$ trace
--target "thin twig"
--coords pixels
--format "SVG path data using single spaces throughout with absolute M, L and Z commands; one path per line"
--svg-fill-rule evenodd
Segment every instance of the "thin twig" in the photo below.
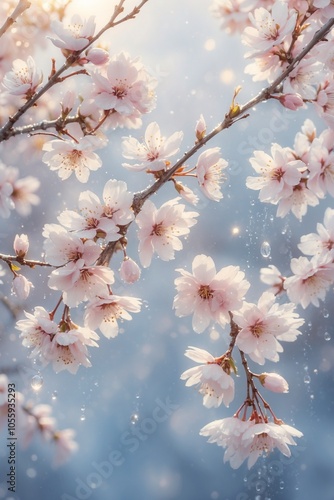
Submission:
M 30 1 L 26 0 L 19 0 L 18 4 L 11 15 L 9 16 L 1 27 L 0 30 L 0 39 L 8 29 L 15 23 L 17 19 L 23 12 L 29 8 L 31 4 Z
M 214 129 L 201 140 L 197 143 L 177 161 L 173 167 L 164 172 L 158 180 L 150 187 L 134 195 L 133 206 L 135 214 L 139 213 L 144 202 L 159 189 L 162 185 L 166 183 L 181 166 L 209 141 L 223 130 L 229 128 L 237 121 L 247 116 L 246 112 L 250 110 L 256 105 L 269 99 L 279 86 L 285 79 L 296 67 L 309 51 L 320 41 L 326 36 L 334 24 L 334 18 L 331 18 L 314 36 L 313 38 L 280 76 L 275 79 L 273 83 L 263 90 L 255 97 L 243 105 L 239 107 L 238 111 L 234 112 L 233 116 L 226 114 L 224 120 Z
M 120 0 L 119 4 L 115 7 L 113 15 L 106 25 L 89 41 L 87 39 L 87 45 L 82 49 L 72 53 L 66 60 L 64 64 L 57 71 L 53 73 L 46 84 L 37 92 L 22 106 L 16 112 L 0 130 L 0 142 L 6 140 L 12 136 L 16 135 L 13 131 L 13 127 L 17 122 L 47 91 L 61 80 L 61 75 L 74 64 L 79 60 L 80 54 L 87 50 L 105 31 L 131 19 L 134 19 L 141 9 L 149 0 L 142 0 L 140 4 L 134 8 L 131 12 L 116 22 L 117 17 L 124 11 L 123 5 L 126 0 Z
M 9 264 L 16 262 L 24 266 L 28 266 L 32 268 L 37 267 L 35 266 L 51 267 L 55 267 L 50 264 L 42 261 L 32 260 L 27 260 L 23 258 L 17 257 L 19 256 L 14 256 L 2 254 L 0 254 L 0 259 Z

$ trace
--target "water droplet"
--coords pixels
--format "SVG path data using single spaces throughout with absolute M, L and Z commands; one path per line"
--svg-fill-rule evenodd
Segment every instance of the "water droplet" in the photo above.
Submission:
M 136 396 L 136 399 L 139 399 L 140 397 L 140 395 L 138 393 Z
M 52 400 L 56 400 L 57 398 L 57 396 L 58 394 L 56 390 L 54 391 L 53 391 L 51 396 Z
M 139 415 L 135 413 L 131 415 L 130 420 L 130 421 L 132 425 L 136 425 L 138 423 L 139 419 Z
M 318 370 L 316 369 L 314 369 L 314 373 L 317 375 L 318 374 Z
M 284 481 L 281 480 L 279 484 L 279 488 L 282 490 L 283 490 L 285 485 L 284 486 Z
M 26 472 L 27 476 L 30 478 L 35 478 L 37 475 L 37 473 L 35 469 L 33 468 L 28 468 Z
M 325 341 L 330 341 L 331 339 L 331 334 L 330 336 L 329 332 L 325 332 L 324 337 Z
M 323 314 L 324 318 L 328 318 L 329 316 L 329 311 L 327 309 L 323 309 Z
M 31 386 L 33 390 L 37 392 L 42 388 L 43 382 L 43 378 L 41 375 L 37 374 L 33 376 L 31 380 Z
M 311 380 L 311 377 L 309 375 L 305 375 L 304 378 L 304 383 L 306 384 L 310 384 Z
M 271 247 L 268 241 L 264 241 L 261 245 L 261 250 L 260 248 L 261 254 L 264 258 L 268 258 L 270 256 L 271 252 Z
M 86 420 L 86 416 L 85 413 L 86 409 L 85 405 L 82 405 L 80 409 L 81 410 L 80 421 L 84 421 Z

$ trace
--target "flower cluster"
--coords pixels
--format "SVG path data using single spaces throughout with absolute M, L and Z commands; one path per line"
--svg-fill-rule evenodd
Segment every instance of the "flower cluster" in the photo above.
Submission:
M 325 130 L 318 136 L 313 122 L 307 118 L 300 132 L 297 133 L 294 143 L 294 148 L 283 148 L 277 144 L 272 145 L 270 155 L 262 151 L 255 151 L 250 162 L 258 177 L 247 177 L 246 184 L 248 188 L 260 191 L 259 196 L 260 201 L 277 205 L 277 217 L 285 217 L 290 210 L 299 220 L 306 214 L 308 206 L 315 206 L 328 194 L 334 197 L 334 158 L 333 147 L 334 131 L 329 128 Z
M 25 447 L 29 444 L 35 435 L 40 434 L 44 441 L 52 442 L 55 448 L 54 465 L 59 466 L 66 462 L 77 449 L 78 445 L 74 439 L 75 433 L 73 429 L 67 429 L 57 430 L 55 418 L 51 416 L 52 409 L 49 405 L 43 404 L 33 405 L 31 401 L 26 401 L 21 392 L 15 391 L 15 396 L 16 434 L 19 436 L 18 443 Z M 11 387 L 7 375 L 2 373 L 0 376 L 0 426 L 8 424 L 9 420 L 13 413 L 10 409 L 14 403 L 9 403 L 12 399 L 13 393 L 10 391 Z
M 0 164 L 0 215 L 5 218 L 9 217 L 12 210 L 16 210 L 20 215 L 25 216 L 29 215 L 31 212 L 31 206 L 39 204 L 40 198 L 34 193 L 40 187 L 40 182 L 37 178 L 30 176 L 19 178 L 19 170 L 14 167 L 8 167 L 1 163 Z
M 179 179 L 181 177 L 196 177 L 197 179 L 199 188 L 206 197 L 217 202 L 222 199 L 221 185 L 224 180 L 223 170 L 227 168 L 228 162 L 222 158 L 218 147 L 208 149 L 200 154 L 195 167 L 187 170 L 183 164 L 178 168 L 172 167 L 169 159 L 178 152 L 183 136 L 183 132 L 176 132 L 167 138 L 161 135 L 160 128 L 156 122 L 152 122 L 148 126 L 145 132 L 145 142 L 141 143 L 133 137 L 123 137 L 122 150 L 124 158 L 139 162 L 134 164 L 126 163 L 122 163 L 123 167 L 129 170 L 138 172 L 143 171 L 154 174 L 156 178 L 160 177 L 162 173 L 173 168 L 171 178 L 178 193 L 185 199 L 192 204 L 196 205 L 199 199 L 189 187 L 182 184 Z M 202 114 L 195 128 L 196 144 L 204 137 L 206 129 L 206 124 Z
M 277 373 L 266 373 L 256 374 L 250 370 L 246 356 L 259 365 L 263 365 L 266 360 L 277 362 L 282 351 L 281 341 L 293 342 L 302 333 L 298 330 L 304 322 L 295 311 L 295 303 L 278 304 L 274 293 L 264 292 L 257 304 L 250 304 L 243 299 L 250 285 L 238 267 L 230 266 L 223 268 L 217 273 L 213 260 L 205 255 L 199 255 L 194 258 L 192 266 L 192 274 L 182 269 L 178 269 L 182 276 L 175 279 L 177 293 L 173 303 L 178 317 L 193 314 L 192 328 L 199 333 L 203 332 L 212 321 L 222 326 L 229 324 L 231 341 L 228 350 L 222 355 L 215 357 L 204 349 L 190 347 L 184 354 L 199 365 L 182 372 L 181 379 L 186 381 L 186 386 L 197 386 L 199 392 L 203 397 L 203 404 L 208 408 L 221 406 L 222 401 L 227 408 L 235 397 L 235 382 L 233 377 L 237 372 L 237 367 L 232 355 L 233 349 L 238 348 L 240 352 L 247 379 L 247 397 L 235 416 L 212 422 L 203 428 L 199 434 L 209 437 L 209 442 L 215 442 L 226 449 L 223 461 L 230 461 L 232 468 L 238 468 L 248 457 L 248 467 L 252 466 L 263 453 L 269 454 L 276 447 L 286 456 L 290 456 L 289 445 L 295 445 L 294 437 L 301 437 L 302 433 L 278 419 L 255 387 L 255 380 L 259 380 L 263 387 L 273 392 L 288 393 L 288 382 Z M 269 419 L 268 408 L 273 418 L 272 423 Z M 251 408 L 250 418 L 246 418 L 247 412 Z

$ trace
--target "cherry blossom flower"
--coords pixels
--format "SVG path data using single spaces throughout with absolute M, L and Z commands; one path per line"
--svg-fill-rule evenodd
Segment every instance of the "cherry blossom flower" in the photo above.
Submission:
M 229 461 L 232 468 L 235 469 L 239 468 L 246 458 L 248 468 L 252 467 L 261 455 L 271 453 L 276 447 L 284 456 L 291 457 L 291 452 L 288 446 L 294 446 L 296 443 L 293 438 L 304 436 L 301 432 L 291 426 L 282 423 L 264 422 L 256 422 L 255 419 L 244 421 L 236 417 L 230 417 L 223 419 L 214 421 L 202 428 L 199 434 L 209 437 L 208 442 L 212 443 L 216 443 L 226 449 L 224 456 L 224 462 Z
M 277 295 L 284 290 L 283 284 L 285 279 L 281 274 L 281 273 L 277 267 L 273 265 L 270 265 L 266 268 L 260 268 L 260 278 L 263 283 L 270 286 L 268 291 L 276 295 Z
M 13 70 L 5 74 L 2 83 L 9 94 L 20 96 L 24 96 L 28 99 L 32 97 L 36 92 L 43 79 L 41 71 L 37 69 L 34 59 L 30 56 L 29 56 L 26 62 L 20 59 L 13 60 Z
M 285 42 L 279 45 L 264 54 L 254 57 L 253 62 L 246 65 L 245 69 L 245 73 L 252 75 L 253 81 L 267 81 L 271 83 L 285 70 L 288 65 L 286 61 L 282 61 L 278 54 L 287 52 L 289 44 Z
M 315 100 L 317 93 L 317 89 L 324 79 L 323 65 L 324 64 L 312 57 L 306 57 L 291 71 L 283 83 L 283 90 L 284 94 L 294 94 L 298 93 L 303 99 L 310 100 Z
M 233 34 L 237 32 L 243 32 L 244 28 L 250 24 L 249 17 L 249 12 L 253 10 L 257 5 L 257 0 L 214 0 L 214 1 L 210 9 L 213 15 L 221 21 L 221 28 L 225 30 L 228 33 Z
M 279 353 L 284 352 L 279 340 L 293 342 L 301 332 L 297 329 L 305 323 L 294 310 L 296 304 L 290 303 L 279 305 L 276 301 L 275 295 L 269 292 L 264 292 L 260 298 L 257 305 L 245 302 L 242 308 L 234 314 L 234 320 L 240 328 L 236 341 L 236 345 L 254 361 L 263 366 L 266 359 L 276 362 L 279 360 Z
M 88 356 L 87 346 L 99 346 L 95 341 L 99 339 L 98 335 L 93 331 L 86 327 L 80 327 L 69 321 L 62 321 L 59 325 L 50 318 L 50 314 L 42 307 L 38 306 L 34 310 L 33 314 L 25 312 L 26 319 L 19 320 L 16 324 L 16 329 L 21 331 L 20 338 L 23 339 L 22 343 L 25 347 L 34 348 L 29 357 L 38 357 L 44 365 L 51 362 L 56 373 L 65 369 L 74 374 L 78 369 L 81 364 L 87 367 L 91 366 Z
M 48 361 L 52 363 L 54 371 L 57 373 L 64 370 L 68 370 L 72 375 L 76 373 L 80 365 L 87 367 L 91 366 L 88 356 L 87 346 L 92 346 L 99 347 L 95 340 L 99 339 L 98 335 L 93 331 L 86 327 L 79 327 L 76 325 L 72 324 L 72 329 L 57 332 L 48 346 L 45 356 Z
M 331 256 L 334 257 L 334 209 L 328 207 L 325 212 L 323 224 L 317 222 L 317 233 L 312 233 L 302 236 L 298 247 L 304 254 L 309 255 L 324 255 L 330 252 Z
M 169 164 L 168 158 L 175 155 L 179 150 L 180 144 L 183 138 L 183 132 L 176 132 L 167 138 L 161 135 L 160 128 L 156 122 L 151 122 L 146 129 L 143 144 L 133 137 L 124 137 L 122 143 L 122 153 L 125 159 L 136 160 L 140 163 L 131 164 L 127 163 L 122 163 L 123 167 L 129 170 L 136 171 L 144 171 L 142 170 L 156 171 L 165 170 Z
M 208 443 L 217 443 L 217 445 L 226 448 L 224 456 L 224 463 L 229 461 L 232 468 L 236 469 L 240 466 L 247 456 L 242 446 L 242 436 L 251 425 L 250 420 L 244 421 L 236 417 L 227 417 L 227 418 L 216 420 L 203 427 L 200 431 L 200 435 L 208 437 Z
M 62 429 L 64 430 L 59 430 L 54 433 L 53 437 L 56 447 L 55 455 L 54 460 L 54 466 L 57 467 L 65 463 L 69 459 L 72 454 L 78 450 L 78 445 L 74 439 L 75 433 L 74 429 Z
M 108 241 L 117 241 L 121 236 L 119 233 L 120 226 L 125 225 L 132 221 L 134 217 L 131 207 L 132 203 L 132 194 L 128 192 L 126 183 L 122 181 L 109 180 L 104 187 L 103 196 L 104 203 L 103 205 L 97 195 L 90 191 L 81 192 L 78 201 L 79 212 L 68 210 L 62 212 L 58 218 L 59 222 L 70 230 L 75 231 L 77 235 L 83 238 L 92 238 L 96 237 L 105 239 Z
M 121 279 L 126 283 L 130 284 L 134 283 L 139 280 L 141 273 L 141 271 L 137 263 L 132 259 L 128 257 L 125 257 L 121 264 L 120 271 L 119 269 Z
M 295 159 L 293 152 L 290 148 L 283 148 L 277 144 L 273 144 L 271 148 L 271 156 L 262 151 L 254 151 L 254 157 L 250 158 L 250 162 L 256 173 L 258 173 L 260 177 L 247 177 L 246 182 L 247 187 L 254 190 L 260 190 L 259 196 L 260 202 L 267 202 L 275 204 L 281 199 L 292 195 L 294 186 L 298 185 L 303 171 L 307 168 L 304 162 Z
M 103 190 L 104 210 L 104 215 L 107 217 L 112 218 L 116 225 L 123 226 L 121 225 L 126 225 L 134 219 L 134 215 L 132 209 L 133 195 L 128 191 L 127 184 L 123 181 L 119 181 L 111 179 L 106 182 Z
M 119 239 L 119 228 L 111 218 L 106 217 L 104 213 L 104 208 L 100 200 L 96 194 L 90 191 L 85 191 L 80 193 L 78 203 L 79 211 L 67 210 L 63 211 L 58 217 L 58 221 L 70 231 L 75 231 L 76 235 L 81 238 L 103 238 L 109 241 L 113 241 Z
M 247 464 L 249 469 L 255 464 L 258 458 L 264 454 L 270 454 L 276 447 L 286 457 L 291 457 L 291 452 L 288 445 L 297 445 L 293 438 L 296 437 L 300 438 L 304 435 L 299 431 L 291 426 L 284 424 L 279 424 L 271 422 L 265 423 L 255 423 L 253 419 L 251 426 L 242 435 L 243 452 L 248 458 Z
M 46 238 L 44 242 L 45 257 L 50 264 L 57 266 L 61 266 L 69 262 L 74 261 L 82 260 L 84 265 L 89 266 L 94 264 L 100 254 L 101 250 L 98 244 L 91 240 L 87 240 L 83 241 L 77 234 L 68 232 L 66 229 L 59 225 L 55 224 L 45 224 L 43 231 L 43 236 Z
M 67 51 L 71 51 L 75 52 L 84 49 L 88 44 L 94 35 L 95 27 L 95 16 L 91 16 L 86 20 L 82 19 L 80 15 L 74 14 L 71 19 L 71 21 L 67 23 L 56 20 L 52 21 L 51 26 L 53 32 L 58 38 L 49 38 L 55 46 Z
M 314 139 L 309 155 L 309 160 L 308 165 L 309 171 L 308 186 L 319 198 L 323 198 L 327 192 L 332 196 L 334 196 L 334 153 L 332 145 L 330 151 L 324 142 L 323 136 Z M 329 131 L 331 142 L 334 138 L 334 131 Z
M 50 315 L 42 306 L 36 306 L 32 314 L 25 311 L 24 312 L 26 318 L 21 320 L 17 321 L 15 328 L 20 331 L 20 338 L 22 338 L 22 345 L 29 348 L 34 348 L 30 356 L 31 357 L 36 357 L 42 353 L 42 360 L 45 362 L 43 354 L 47 349 L 47 347 L 51 341 L 52 337 L 58 332 L 58 325 L 50 319 Z
M 173 180 L 173 184 L 179 195 L 189 203 L 196 206 L 199 200 L 198 196 L 190 189 L 190 188 L 179 181 L 176 182 L 174 178 Z
M 22 429 L 23 437 L 23 446 L 26 447 L 31 442 L 37 431 L 41 433 L 42 437 L 46 440 L 49 440 L 55 430 L 56 420 L 51 416 L 52 410 L 51 405 L 43 404 L 39 404 L 34 406 L 30 405 L 27 407 L 26 412 L 23 408 L 23 404 L 21 404 L 19 408 L 19 412 L 21 423 L 20 425 Z
M 27 235 L 23 234 L 19 235 L 17 233 L 14 239 L 13 247 L 16 254 L 19 258 L 24 258 L 28 251 L 29 247 L 29 240 Z
M 307 187 L 305 182 L 302 179 L 301 182 L 293 187 L 292 194 L 279 200 L 276 215 L 278 217 L 285 217 L 290 210 L 296 217 L 299 221 L 306 214 L 308 206 L 315 206 L 319 204 L 319 200 L 317 196 Z
M 317 94 L 313 101 L 316 109 L 321 117 L 327 122 L 330 127 L 334 127 L 334 83 L 331 79 L 329 80 L 326 79 L 323 83 L 321 83 L 317 89 Z
M 195 218 L 199 214 L 196 212 L 185 212 L 185 205 L 177 203 L 180 198 L 175 198 L 163 204 L 158 210 L 150 199 L 145 202 L 141 211 L 136 218 L 136 222 L 138 226 L 139 250 L 140 263 L 145 267 L 149 267 L 154 252 L 156 252 L 162 260 L 166 261 L 174 259 L 175 251 L 180 251 L 183 247 L 180 237 L 189 234 L 191 228 L 196 222 Z
M 19 178 L 19 169 L 12 167 L 6 167 L 4 164 L 0 163 L 0 214 L 2 217 L 9 218 L 11 210 L 15 209 L 20 215 L 25 216 L 29 215 L 31 212 L 31 205 L 37 205 L 40 201 L 39 197 L 34 192 L 40 187 L 40 181 L 34 177 L 30 176 L 23 178 Z
M 185 354 L 189 358 L 201 364 L 182 373 L 180 378 L 186 381 L 186 386 L 189 387 L 195 385 L 199 386 L 199 391 L 203 396 L 203 405 L 209 408 L 221 406 L 222 401 L 227 408 L 234 397 L 234 380 L 229 374 L 229 370 L 224 370 L 220 360 L 213 357 L 210 353 L 205 350 L 194 347 L 189 347 Z
M 110 126 L 133 126 L 138 127 L 141 123 L 140 116 L 152 110 L 155 105 L 155 92 L 156 80 L 150 76 L 139 59 L 131 59 L 128 54 L 123 52 L 111 58 L 109 64 L 102 67 L 100 72 L 96 71 L 91 75 L 95 85 L 93 93 L 93 97 L 97 106 L 104 110 L 114 112 L 109 115 L 109 120 Z
M 289 8 L 287 3 L 282 1 L 276 1 L 271 8 L 271 13 L 263 7 L 255 9 L 254 14 L 251 11 L 249 18 L 253 26 L 246 27 L 243 32 L 242 39 L 243 43 L 247 45 L 251 50 L 244 55 L 247 57 L 262 54 L 267 52 L 275 46 L 280 44 L 286 36 L 291 36 L 295 27 L 297 16 L 297 12 Z
M 283 377 L 276 373 L 263 373 L 258 377 L 262 385 L 269 390 L 273 392 L 280 393 L 286 393 L 289 391 L 289 387 L 287 382 Z
M 220 185 L 223 181 L 223 169 L 227 168 L 228 165 L 226 161 L 220 157 L 220 148 L 212 148 L 205 151 L 199 156 L 196 167 L 197 178 L 202 191 L 210 200 L 219 201 L 223 196 L 220 189 Z
M 119 328 L 117 320 L 129 320 L 133 319 L 129 312 L 136 313 L 140 311 L 141 305 L 141 300 L 133 297 L 119 296 L 105 293 L 98 296 L 98 297 L 90 302 L 86 308 L 84 319 L 86 325 L 93 329 L 99 328 L 100 330 L 106 338 L 115 338 L 119 332 Z
M 31 288 L 35 287 L 34 286 L 31 281 L 30 281 L 24 276 L 19 274 L 14 277 L 12 284 L 12 290 L 15 295 L 21 300 L 23 301 L 27 299 L 30 293 Z
M 49 166 L 51 171 L 57 171 L 59 177 L 63 180 L 68 179 L 74 172 L 78 180 L 83 183 L 87 183 L 91 171 L 96 171 L 101 167 L 102 162 L 98 155 L 94 151 L 96 148 L 96 143 L 94 139 L 86 136 L 79 141 L 69 140 L 53 140 L 44 144 L 43 149 L 46 151 L 42 158 L 43 162 Z
M 63 302 L 70 307 L 77 307 L 81 302 L 91 300 L 103 294 L 107 286 L 114 282 L 114 274 L 112 270 L 103 266 L 85 266 L 84 258 L 76 261 L 72 261 L 62 267 L 51 272 L 48 283 L 49 288 L 63 292 Z
M 319 300 L 325 300 L 326 292 L 332 284 L 334 280 L 334 268 L 333 259 L 331 254 L 316 255 L 310 260 L 305 257 L 293 258 L 290 263 L 293 276 L 286 278 L 284 285 L 288 295 L 289 299 L 297 304 L 301 304 L 304 309 L 311 303 L 317 307 L 319 306 Z
M 18 178 L 19 170 L 15 168 L 8 168 L 8 180 L 12 183 L 13 189 L 11 196 L 12 202 L 13 200 L 15 210 L 22 216 L 29 216 L 32 210 L 32 206 L 37 206 L 40 202 L 40 198 L 34 193 L 40 186 L 40 181 L 36 178 L 32 176 L 28 176 L 23 178 Z
M 192 274 L 183 269 L 176 269 L 182 276 L 175 279 L 175 285 L 178 292 L 174 299 L 173 306 L 178 317 L 187 316 L 193 314 L 192 322 L 192 326 L 195 332 L 202 333 L 209 325 L 211 321 L 216 321 L 223 326 L 230 322 L 230 313 L 241 308 L 243 303 L 243 298 L 250 285 L 244 278 L 244 273 L 236 266 L 229 266 L 222 268 L 217 274 L 215 265 L 212 258 L 204 255 L 199 255 L 194 258 L 192 265 Z
M 310 148 L 314 140 L 317 136 L 317 132 L 314 123 L 310 119 L 306 119 L 302 127 L 301 128 L 301 132 L 296 133 L 294 144 L 294 149 L 297 156 L 306 164 L 308 164 Z

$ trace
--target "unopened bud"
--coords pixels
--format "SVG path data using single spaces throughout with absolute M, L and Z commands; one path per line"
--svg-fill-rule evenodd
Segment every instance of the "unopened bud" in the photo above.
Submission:
M 123 261 L 120 268 L 120 276 L 123 281 L 129 284 L 135 283 L 135 282 L 139 280 L 141 273 L 141 271 L 137 263 L 132 259 L 128 257 L 126 257 Z
M 23 301 L 27 299 L 29 295 L 31 287 L 33 287 L 33 284 L 26 278 L 22 275 L 17 275 L 13 280 L 12 286 L 12 290 L 19 299 Z
M 101 65 L 106 64 L 109 60 L 109 53 L 105 50 L 101 48 L 93 48 L 88 50 L 86 54 L 86 57 L 88 61 L 95 65 Z
M 14 250 L 17 256 L 21 258 L 24 258 L 29 248 L 29 243 L 28 236 L 24 234 L 18 235 L 18 233 L 15 237 L 13 245 Z
M 294 111 L 298 109 L 299 108 L 304 106 L 304 102 L 302 98 L 299 94 L 284 94 L 279 97 L 279 99 L 280 103 L 285 107 L 289 109 Z
M 206 132 L 206 124 L 203 116 L 201 113 L 199 120 L 197 121 L 195 129 L 196 137 L 197 142 L 201 141 L 205 136 Z
M 269 390 L 273 392 L 280 393 L 286 393 L 289 391 L 289 387 L 287 382 L 283 377 L 278 374 L 274 373 L 262 373 L 259 377 L 259 379 L 262 385 Z

